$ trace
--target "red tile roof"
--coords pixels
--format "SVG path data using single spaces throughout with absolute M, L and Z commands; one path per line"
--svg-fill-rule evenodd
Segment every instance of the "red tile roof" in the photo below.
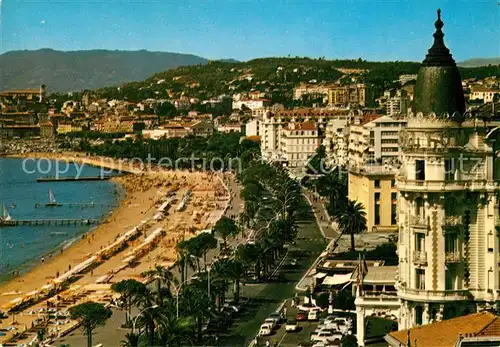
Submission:
M 360 126 L 361 125 L 363 125 L 375 120 L 381 117 L 381 115 L 375 114 L 371 114 L 369 115 L 365 115 L 361 120 Z
M 457 340 L 460 335 L 470 334 L 479 335 L 482 331 L 486 334 L 495 333 L 499 327 L 498 316 L 488 312 L 481 312 L 438 322 L 410 329 L 410 342 L 416 341 L 418 346 L 447 347 L 454 347 Z M 389 336 L 398 341 L 402 346 L 406 346 L 408 339 L 408 330 L 401 330 L 390 333 Z

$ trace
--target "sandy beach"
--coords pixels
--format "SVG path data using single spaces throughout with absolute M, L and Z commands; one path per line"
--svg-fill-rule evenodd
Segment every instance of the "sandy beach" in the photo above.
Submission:
M 119 206 L 98 226 L 62 252 L 56 252 L 30 271 L 5 283 L 0 284 L 0 310 L 6 311 L 6 307 L 14 300 L 50 284 L 59 276 L 98 253 L 142 221 L 145 225 L 136 239 L 127 242 L 128 247 L 109 258 L 99 262 L 98 266 L 82 273 L 69 289 L 94 287 L 102 291 L 102 298 L 112 283 L 127 278 L 141 279 L 142 272 L 157 265 L 171 266 L 176 260 L 175 244 L 181 240 L 192 237 L 202 230 L 210 228 L 219 218 L 227 204 L 228 194 L 217 174 L 182 171 L 142 171 L 137 167 L 115 161 L 106 160 L 106 166 L 116 168 L 119 164 L 124 171 L 133 172 L 113 179 L 125 189 L 125 195 Z M 46 158 L 73 161 L 98 166 L 102 164 L 102 158 L 78 157 L 71 154 L 41 154 L 28 154 L 33 158 Z M 123 260 L 154 231 L 162 229 L 162 232 L 131 267 Z M 38 310 L 48 304 L 41 302 L 16 315 L 17 331 L 22 330 L 23 325 L 28 328 L 37 317 L 26 313 L 30 310 Z M 168 194 L 176 200 L 159 219 L 158 208 L 165 200 Z M 191 194 L 185 208 L 179 210 L 176 208 L 189 189 Z M 0 329 L 12 325 L 13 317 L 1 322 Z M 13 332 L 8 332 L 6 336 L 0 338 L 0 343 L 11 337 Z M 88 300 L 91 295 L 83 295 L 81 300 Z M 111 278 L 103 282 L 98 280 L 107 276 Z M 55 332 L 62 331 L 64 327 L 60 326 Z

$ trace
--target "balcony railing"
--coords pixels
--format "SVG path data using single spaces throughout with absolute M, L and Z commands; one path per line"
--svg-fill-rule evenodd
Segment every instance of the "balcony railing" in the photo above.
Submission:
M 401 190 L 414 191 L 420 191 L 423 189 L 431 191 L 454 191 L 467 189 L 472 190 L 483 190 L 489 188 L 496 188 L 500 186 L 500 181 L 490 181 L 482 179 L 470 180 L 402 180 L 398 182 L 398 186 Z
M 459 226 L 463 224 L 463 221 L 462 216 L 446 216 L 443 221 L 443 226 L 446 227 L 455 227 Z
M 410 221 L 410 226 L 420 228 L 428 228 L 429 224 L 428 220 L 425 216 L 421 216 L 417 215 L 415 216 L 411 216 Z
M 427 253 L 424 251 L 414 251 L 413 256 L 413 261 L 415 264 L 422 265 L 426 265 L 427 263 Z
M 396 284 L 396 286 L 400 297 L 405 295 L 416 296 L 430 300 L 447 300 L 451 301 L 458 300 L 464 300 L 470 297 L 470 291 L 465 289 L 453 290 L 429 290 L 421 289 L 409 288 L 400 283 Z
M 445 262 L 448 263 L 458 263 L 462 261 L 462 257 L 461 257 L 459 252 L 455 251 L 453 252 L 446 252 L 445 255 Z

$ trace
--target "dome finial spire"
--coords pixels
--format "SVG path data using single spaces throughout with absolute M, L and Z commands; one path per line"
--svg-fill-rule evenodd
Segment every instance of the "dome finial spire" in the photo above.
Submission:
M 444 43 L 444 34 L 442 31 L 444 24 L 441 18 L 441 9 L 437 9 L 437 19 L 435 25 L 436 30 L 434 34 L 433 33 L 434 41 L 433 46 L 429 50 L 426 58 L 423 63 L 426 66 L 455 66 L 455 63 L 449 51 L 446 47 Z

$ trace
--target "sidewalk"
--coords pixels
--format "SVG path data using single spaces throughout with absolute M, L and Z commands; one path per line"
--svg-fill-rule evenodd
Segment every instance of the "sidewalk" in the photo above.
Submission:
M 306 189 L 303 189 L 303 194 L 306 198 L 309 204 L 312 208 L 318 224 L 323 235 L 327 239 L 331 239 L 338 238 L 339 234 L 332 226 L 332 222 L 330 221 L 330 217 L 326 211 L 325 206 L 325 200 L 313 193 Z

